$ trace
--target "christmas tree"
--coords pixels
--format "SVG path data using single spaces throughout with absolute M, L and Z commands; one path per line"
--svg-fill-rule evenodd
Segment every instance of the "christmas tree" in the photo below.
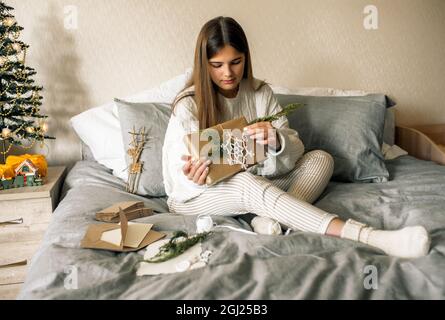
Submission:
M 39 94 L 43 88 L 41 86 L 37 86 L 31 76 L 36 75 L 35 69 L 25 66 L 26 50 L 29 46 L 19 40 L 20 33 L 23 28 L 18 25 L 13 15 L 9 13 L 14 9 L 8 6 L 2 1 L 0 1 L 0 39 L 1 43 L 0 50 L 0 159 L 5 163 L 6 155 L 10 150 L 13 145 L 19 146 L 25 149 L 29 149 L 33 147 L 36 141 L 40 141 L 42 147 L 45 139 L 55 139 L 46 135 L 47 127 L 45 120 L 46 116 L 40 113 L 41 100 L 44 98 Z

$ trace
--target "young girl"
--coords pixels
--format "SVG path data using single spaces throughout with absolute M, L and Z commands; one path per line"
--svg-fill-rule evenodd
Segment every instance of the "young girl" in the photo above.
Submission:
M 253 77 L 250 51 L 244 31 L 234 19 L 226 17 L 217 17 L 204 25 L 198 37 L 195 53 L 193 75 L 186 87 L 176 98 L 166 134 L 163 149 L 163 174 L 170 212 L 179 214 L 236 215 L 251 213 L 258 215 L 254 229 L 272 219 L 290 228 L 354 240 L 379 248 L 389 255 L 408 258 L 424 256 L 429 252 L 430 240 L 427 231 L 421 225 L 394 231 L 377 230 L 351 219 L 345 222 L 336 216 L 311 205 L 322 193 L 329 181 L 333 172 L 333 158 L 321 149 L 304 153 L 304 147 L 297 132 L 289 127 L 285 116 L 273 122 L 259 122 L 247 127 L 247 133 L 260 144 L 268 145 L 267 160 L 212 186 L 207 186 L 205 182 L 211 161 L 204 159 L 192 159 L 183 138 L 187 134 L 242 116 L 249 122 L 257 118 L 274 114 L 282 110 L 268 84 Z

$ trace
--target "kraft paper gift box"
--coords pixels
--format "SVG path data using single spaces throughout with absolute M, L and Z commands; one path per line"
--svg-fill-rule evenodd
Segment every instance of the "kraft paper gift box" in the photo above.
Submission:
M 245 168 L 240 164 L 234 163 L 230 164 L 230 158 L 229 154 L 221 150 L 221 145 L 234 140 L 227 138 L 227 133 L 231 132 L 234 137 L 241 139 L 243 130 L 248 124 L 244 116 L 240 118 L 234 119 L 200 131 L 187 134 L 184 138 L 185 142 L 188 147 L 191 156 L 195 159 L 206 157 L 213 159 L 218 159 L 218 163 L 212 162 L 209 167 L 209 172 L 206 179 L 207 186 L 213 185 L 221 181 L 266 159 L 266 146 L 256 143 L 251 139 L 247 139 L 243 149 L 243 154 L 246 155 Z M 218 156 L 214 156 L 214 152 L 218 152 Z
M 89 225 L 86 233 L 81 242 L 81 247 L 83 248 L 109 250 L 119 252 L 128 252 L 137 251 L 158 240 L 165 238 L 166 234 L 152 230 L 151 231 L 152 224 L 134 223 L 128 223 L 125 215 L 121 209 L 119 214 L 120 220 L 120 224 L 113 224 L 109 223 L 101 224 L 95 224 Z

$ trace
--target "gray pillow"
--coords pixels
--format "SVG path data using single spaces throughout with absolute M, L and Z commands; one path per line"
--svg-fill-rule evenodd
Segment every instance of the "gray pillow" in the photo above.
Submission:
M 385 95 L 373 94 L 364 96 L 342 97 L 303 96 L 295 95 L 284 95 L 276 94 L 279 104 L 283 107 L 290 103 L 301 103 L 306 104 L 292 113 L 288 116 L 289 126 L 298 132 L 307 152 L 312 150 L 321 149 L 332 155 L 335 162 L 334 167 L 333 180 L 348 182 L 384 182 L 388 181 L 389 174 L 386 168 L 381 150 L 383 139 L 385 116 L 388 104 Z
M 166 131 L 171 113 L 171 105 L 162 103 L 133 103 L 115 99 L 115 102 L 118 108 L 118 112 L 122 133 L 126 156 L 126 160 L 128 167 L 131 163 L 131 159 L 127 152 L 131 141 L 132 135 L 128 133 L 135 128 L 138 132 L 140 128 L 145 127 L 147 133 L 149 138 L 141 154 L 140 159 L 143 163 L 142 172 L 139 179 L 138 188 L 136 193 L 143 196 L 162 197 L 166 195 L 163 182 L 162 167 L 162 148 Z
M 383 136 L 383 142 L 391 146 L 395 144 L 395 117 L 394 110 L 395 109 L 387 107 L 386 111 Z

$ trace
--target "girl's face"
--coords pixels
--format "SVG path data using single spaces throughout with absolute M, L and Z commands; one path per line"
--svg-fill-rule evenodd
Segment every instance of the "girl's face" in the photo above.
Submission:
M 212 81 L 216 84 L 220 92 L 227 98 L 232 98 L 236 96 L 239 83 L 242 81 L 245 62 L 245 54 L 238 51 L 230 45 L 227 45 L 219 51 L 216 55 L 209 59 L 209 70 Z

